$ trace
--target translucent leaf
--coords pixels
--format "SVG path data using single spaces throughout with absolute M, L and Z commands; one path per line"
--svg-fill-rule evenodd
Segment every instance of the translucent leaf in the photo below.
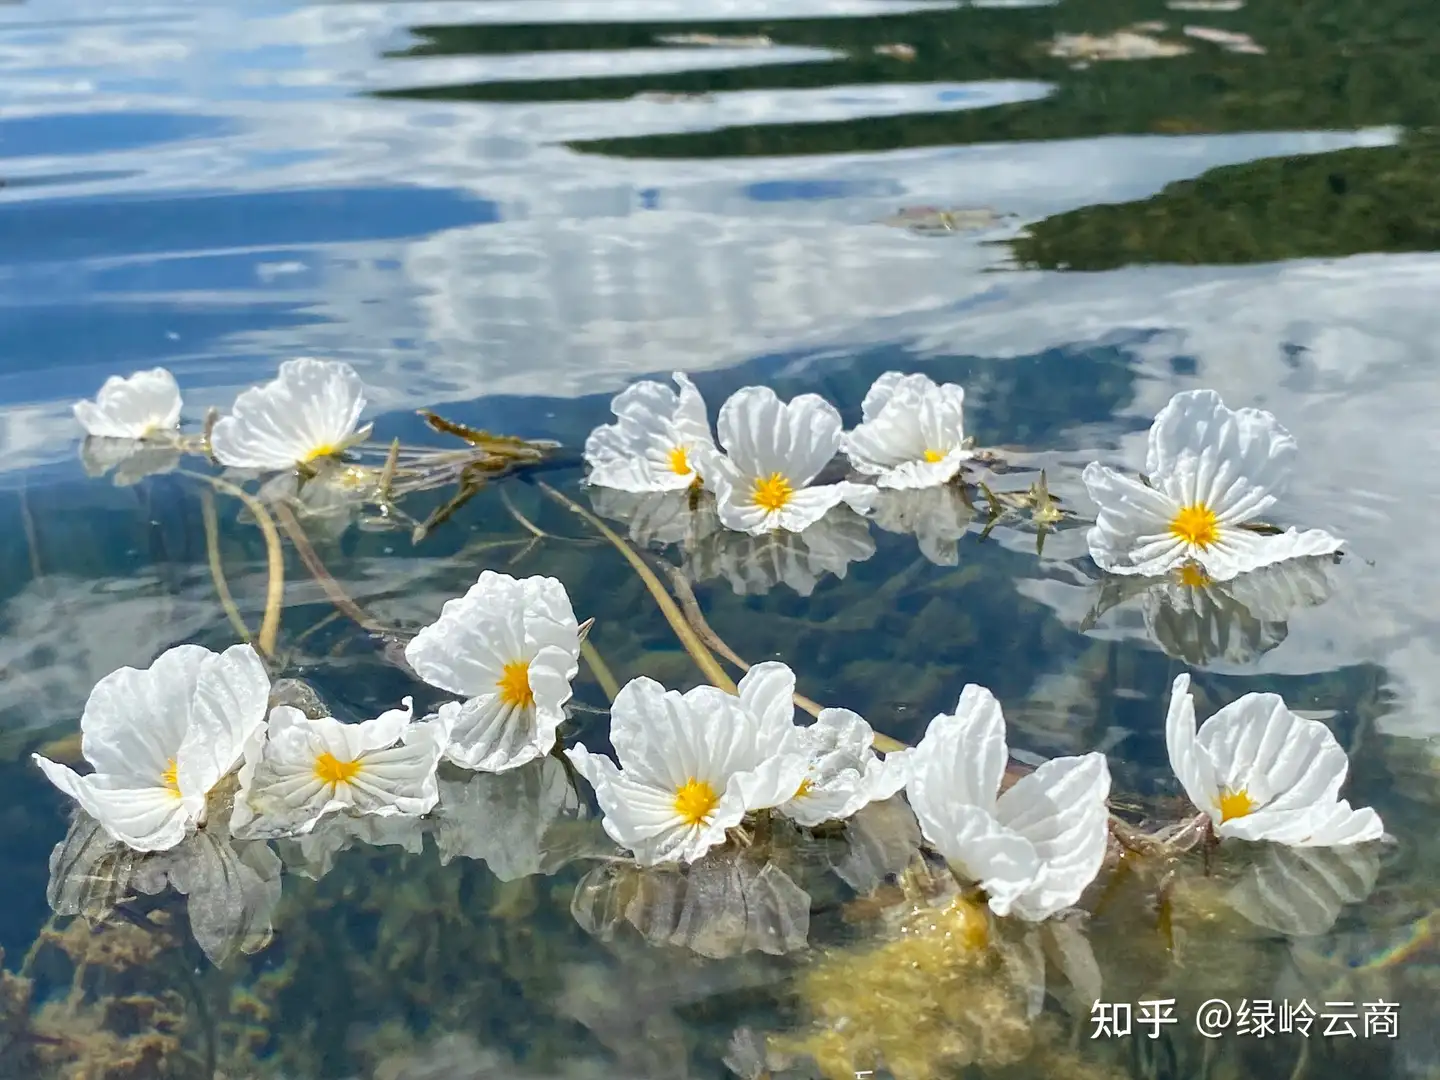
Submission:
M 922 837 L 914 814 L 903 796 L 898 795 L 886 800 L 868 804 L 847 820 L 843 835 L 848 851 L 834 866 L 835 873 L 860 895 L 867 895 L 909 866 L 921 847 Z
M 780 956 L 807 946 L 811 897 L 773 863 L 761 862 L 746 853 L 722 850 L 686 867 L 672 865 L 644 869 L 620 862 L 598 867 L 578 883 L 571 912 L 583 928 L 605 941 L 613 936 L 622 921 L 634 927 L 650 944 L 679 946 L 715 960 L 754 950 Z

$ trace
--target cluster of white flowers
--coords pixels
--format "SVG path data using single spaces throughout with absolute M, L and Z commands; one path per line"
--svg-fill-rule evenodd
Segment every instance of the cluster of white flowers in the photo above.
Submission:
M 177 645 L 144 670 L 123 667 L 94 686 L 80 723 L 88 776 L 37 756 L 41 768 L 116 840 L 138 851 L 167 851 L 204 826 L 211 795 L 235 777 L 231 832 L 241 840 L 304 836 L 324 817 L 419 817 L 435 810 L 441 759 L 465 770 L 499 774 L 556 754 L 586 631 L 559 580 L 486 572 L 405 647 L 405 660 L 420 680 L 460 697 L 417 721 L 411 702 L 358 724 L 270 704 L 270 678 L 258 654 L 242 644 L 217 655 L 197 645 Z M 1101 869 L 1108 841 L 1110 772 L 1103 753 L 1053 759 L 1005 787 L 1009 753 L 1000 705 L 988 689 L 966 685 L 953 712 L 935 716 L 918 747 L 880 756 L 869 723 L 848 709 L 824 709 L 812 723 L 796 723 L 794 673 L 782 663 L 751 667 L 734 695 L 707 685 L 680 694 L 642 676 L 621 687 L 609 713 L 612 759 L 578 744 L 562 752 L 593 788 L 607 834 L 644 866 L 699 860 L 753 815 L 774 812 L 805 828 L 851 817 L 867 804 L 905 795 L 930 846 L 986 893 L 994 913 L 1038 922 L 1075 905 Z M 865 395 L 862 424 L 847 434 L 835 408 L 813 394 L 782 403 L 770 389 L 747 386 L 723 404 L 713 439 L 704 403 L 689 379 L 677 374 L 678 393 L 656 382 L 638 383 L 614 399 L 615 424 L 596 429 L 585 448 L 592 483 L 635 493 L 712 493 L 721 526 L 753 536 L 808 529 L 843 503 L 865 515 L 884 492 L 938 488 L 953 482 L 971 452 L 962 427 L 962 388 L 889 372 Z M 1295 443 L 1266 412 L 1228 410 L 1211 391 L 1177 395 L 1155 421 L 1144 483 L 1092 464 L 1084 478 L 1101 509 L 1089 545 L 1101 569 L 1130 576 L 1193 573 L 1223 581 L 1298 556 L 1336 551 L 1340 542 L 1322 533 L 1247 528 L 1270 505 Z M 1197 728 L 1186 675 L 1175 681 L 1165 730 L 1171 765 L 1187 795 L 1220 836 L 1300 847 L 1349 846 L 1384 834 L 1379 816 L 1339 799 L 1349 763 L 1326 725 L 1296 717 L 1275 694 L 1246 694 Z M 212 431 L 212 451 L 223 464 L 262 470 L 290 469 L 363 440 L 360 380 L 343 364 L 297 359 L 267 386 L 246 391 Z M 173 379 L 160 369 L 107 383 L 98 400 L 75 408 L 92 437 L 148 440 L 177 423 L 181 404 Z M 817 482 L 840 450 L 864 481 Z

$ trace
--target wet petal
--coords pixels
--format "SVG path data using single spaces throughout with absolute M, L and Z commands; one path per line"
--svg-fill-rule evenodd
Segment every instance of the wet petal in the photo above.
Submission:
M 343 362 L 301 358 L 282 363 L 276 378 L 263 386 L 250 388 L 237 397 L 230 414 L 217 421 L 211 435 L 211 449 L 221 465 L 277 471 L 340 451 L 354 440 L 366 401 L 361 380 L 353 368 Z
M 1165 728 L 1167 751 L 1171 767 L 1193 805 L 1211 816 L 1214 821 L 1219 821 L 1218 783 L 1209 753 L 1197 743 L 1196 719 L 1193 700 L 1189 692 L 1190 676 L 1183 673 L 1173 681 Z
M 121 439 L 139 439 L 178 427 L 182 405 L 180 392 L 173 375 L 166 369 L 159 367 L 134 373 L 127 377 L 111 376 L 106 380 L 94 401 L 77 402 L 72 408 L 76 419 L 90 436 Z

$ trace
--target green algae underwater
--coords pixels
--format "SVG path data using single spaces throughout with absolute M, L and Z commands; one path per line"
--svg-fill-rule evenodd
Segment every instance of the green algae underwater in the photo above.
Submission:
M 693 866 L 642 870 L 621 857 L 564 758 L 554 755 L 503 775 L 441 770 L 441 806 L 424 820 L 331 818 L 308 836 L 269 844 L 230 842 L 221 816 L 179 849 L 150 857 L 117 850 L 83 814 L 75 817 L 32 776 L 25 750 L 79 759 L 74 719 L 94 676 L 70 676 L 70 719 L 7 738 L 7 782 L 25 794 L 7 813 L 16 834 L 57 843 L 46 871 L 17 858 L 0 991 L 0 1076 L 31 1077 L 762 1077 L 1185 1077 L 1426 1075 L 1394 1072 L 1437 1001 L 1432 840 L 1380 793 L 1395 765 L 1365 733 L 1386 707 L 1377 673 L 1361 668 L 1308 679 L 1195 675 L 1202 714 L 1250 689 L 1276 689 L 1329 721 L 1351 753 L 1357 798 L 1380 805 L 1401 845 L 1310 851 L 1205 842 L 1156 753 L 1157 704 L 1195 636 L 1157 634 L 1144 647 L 1084 637 L 1013 590 L 1025 567 L 1084 528 L 1070 507 L 1074 478 L 1046 454 L 1047 420 L 1113 408 L 1113 401 L 1022 408 L 1053 356 L 1015 362 L 1005 384 L 986 388 L 971 421 L 985 451 L 955 486 L 962 524 L 947 547 L 851 522 L 849 556 L 647 543 L 643 520 L 601 516 L 605 501 L 583 485 L 575 446 L 585 408 L 552 440 L 494 436 L 427 412 L 395 442 L 364 445 L 322 499 L 297 491 L 259 499 L 191 461 L 169 471 L 28 492 L 15 503 L 34 576 L 63 638 L 78 643 L 96 551 L 124 551 L 142 564 L 119 586 L 121 618 L 153 621 L 162 640 L 253 641 L 273 668 L 273 699 L 313 715 L 364 716 L 417 686 L 404 669 L 403 644 L 482 569 L 558 577 L 591 625 L 562 743 L 605 743 L 606 711 L 618 685 L 641 673 L 671 686 L 733 685 L 747 664 L 780 657 L 798 671 L 801 708 L 844 703 L 908 745 L 969 680 L 988 682 L 1005 702 L 1020 773 L 1041 756 L 1107 746 L 1127 727 L 1137 734 L 1115 761 L 1111 853 L 1076 917 L 1032 925 L 996 919 L 924 844 L 903 796 L 870 806 L 848 821 L 808 830 L 769 816 Z M 1399 1004 L 1399 1036 L 1199 1035 L 1194 1019 L 1209 1000 L 1287 1003 Z M 1170 1001 L 1178 1023 L 1095 1039 L 1094 1004 Z M 859 386 L 894 357 L 876 354 L 839 380 L 771 373 L 779 393 L 818 388 L 852 413 Z M 1125 393 L 1098 352 L 1084 393 Z M 80 561 L 60 561 L 45 541 L 63 528 Z M 1275 620 L 1265 623 L 1244 637 L 1255 649 L 1276 645 Z M 1037 654 L 1062 676 L 1032 686 Z M 936 374 L 979 383 L 967 364 Z

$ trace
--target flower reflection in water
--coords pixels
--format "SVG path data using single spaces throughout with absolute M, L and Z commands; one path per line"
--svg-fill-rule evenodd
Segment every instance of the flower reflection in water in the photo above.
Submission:
M 846 506 L 835 507 L 814 524 L 800 532 L 777 531 L 755 537 L 726 529 L 709 534 L 689 554 L 687 565 L 690 577 L 697 583 L 723 576 L 737 593 L 744 595 L 763 594 L 782 583 L 802 597 L 811 595 L 822 577 L 829 573 L 843 580 L 850 565 L 873 557 L 876 549 L 867 520 Z
M 958 563 L 958 540 L 965 534 L 977 514 L 959 483 L 948 483 L 938 486 L 914 489 L 881 489 L 873 504 L 872 518 L 876 525 L 888 532 L 916 537 L 920 552 L 933 564 L 952 567 Z
M 1168 655 L 1198 668 L 1218 663 L 1236 666 L 1247 665 L 1283 643 L 1288 634 L 1288 621 L 1294 612 L 1322 604 L 1332 595 L 1335 560 L 1330 556 L 1315 556 L 1278 563 L 1222 582 L 1213 581 L 1191 566 L 1163 578 L 1105 577 L 1097 603 L 1081 625 L 1082 632 L 1094 627 L 1106 613 L 1138 597 L 1147 636 Z

